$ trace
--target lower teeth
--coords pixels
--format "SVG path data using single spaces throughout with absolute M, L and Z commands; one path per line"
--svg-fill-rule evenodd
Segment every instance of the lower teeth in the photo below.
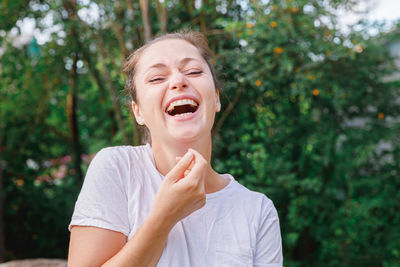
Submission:
M 179 116 L 180 117 L 185 116 L 192 113 L 188 112 L 187 113 L 177 114 L 174 116 Z

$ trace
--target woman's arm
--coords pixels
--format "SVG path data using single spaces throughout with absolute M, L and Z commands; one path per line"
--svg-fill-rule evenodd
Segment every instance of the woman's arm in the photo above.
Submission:
M 126 243 L 126 236 L 120 233 L 95 227 L 88 227 L 76 226 L 72 228 L 68 264 L 70 266 L 99 266 L 103 264 L 106 266 L 155 266 L 161 255 L 170 231 L 177 222 L 190 214 L 205 205 L 205 198 L 204 181 L 207 164 L 206 160 L 197 152 L 193 150 L 189 151 L 166 176 L 157 193 L 154 204 L 149 216 L 131 239 Z M 182 179 L 186 170 L 190 169 L 189 173 Z M 192 167 L 189 165 L 194 162 Z
M 126 236 L 122 233 L 92 226 L 73 226 L 71 229 L 68 260 L 68 266 L 74 267 L 77 266 L 100 266 L 118 252 L 125 244 L 127 240 Z
M 283 262 L 282 251 L 282 243 L 281 238 L 279 221 L 278 214 L 271 200 L 270 200 L 265 197 L 263 203 L 263 205 L 260 216 L 259 224 L 260 228 L 258 230 L 256 238 L 257 240 L 256 248 L 256 252 L 254 256 L 254 261 L 253 266 L 258 267 L 264 266 L 273 267 L 282 267 Z
M 160 221 L 149 217 L 128 243 L 126 236 L 121 233 L 97 227 L 88 227 L 76 226 L 71 229 L 71 233 L 70 246 L 68 260 L 68 266 L 156 266 L 164 247 L 170 230 Z

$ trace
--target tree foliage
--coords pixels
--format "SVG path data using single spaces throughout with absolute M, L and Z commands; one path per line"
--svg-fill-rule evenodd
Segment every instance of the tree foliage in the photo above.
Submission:
M 274 202 L 279 212 L 286 266 L 400 266 L 399 163 L 399 81 L 387 79 L 395 70 L 386 48 L 388 42 L 398 37 L 398 30 L 371 37 L 364 31 L 352 31 L 347 36 L 337 30 L 333 8 L 344 7 L 351 8 L 351 1 L 305 1 L 301 0 L 241 1 L 169 1 L 90 0 L 84 1 L 3 1 L 1 19 L 0 110 L 1 126 L 0 145 L 2 165 L 6 258 L 47 257 L 66 257 L 68 238 L 67 227 L 81 183 L 80 172 L 84 173 L 91 158 L 100 148 L 113 145 L 138 144 L 141 135 L 130 114 L 121 70 L 124 59 L 153 34 L 190 28 L 204 32 L 216 56 L 215 66 L 222 82 L 221 92 L 223 107 L 216 119 L 214 130 L 214 166 L 220 172 L 229 172 L 247 187 L 267 194 Z M 46 40 L 33 40 L 22 46 L 17 46 L 13 32 L 27 19 L 35 23 L 36 28 L 45 33 Z

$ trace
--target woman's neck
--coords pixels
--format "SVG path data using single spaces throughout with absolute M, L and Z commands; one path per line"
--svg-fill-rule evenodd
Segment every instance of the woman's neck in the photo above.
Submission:
M 211 166 L 211 157 L 212 147 L 211 136 L 209 136 L 191 143 L 175 142 L 166 144 L 165 142 L 161 143 L 156 140 L 152 139 L 152 148 L 154 156 L 156 167 L 161 174 L 165 176 L 176 164 L 176 157 L 181 157 L 187 152 L 189 148 L 193 149 L 197 151 L 210 163 L 208 167 L 206 176 L 205 185 L 205 189 L 206 193 L 210 193 L 218 191 L 225 187 L 229 182 L 213 170 Z
M 161 143 L 156 140 L 152 139 L 152 148 L 155 160 L 156 166 L 158 170 L 161 174 L 165 176 L 176 164 L 176 157 L 181 157 L 187 152 L 189 148 L 193 149 L 197 151 L 210 163 L 211 161 L 211 153 L 212 149 L 211 136 L 208 138 L 204 138 L 200 140 L 196 140 L 195 142 L 190 142 L 186 143 L 180 142 L 171 142 L 166 144 L 165 142 Z

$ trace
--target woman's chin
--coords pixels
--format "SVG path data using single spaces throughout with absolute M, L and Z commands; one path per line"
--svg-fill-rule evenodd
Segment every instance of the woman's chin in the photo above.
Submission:
M 171 133 L 171 137 L 175 140 L 179 142 L 186 143 L 190 143 L 198 141 L 202 138 L 204 137 L 204 132 L 203 134 L 198 131 L 195 130 L 197 129 L 177 129 L 173 132 L 175 133 Z
M 174 139 L 179 142 L 186 143 L 191 143 L 197 141 L 199 139 L 198 136 L 192 133 L 183 133 L 185 134 L 176 135 L 175 134 Z

